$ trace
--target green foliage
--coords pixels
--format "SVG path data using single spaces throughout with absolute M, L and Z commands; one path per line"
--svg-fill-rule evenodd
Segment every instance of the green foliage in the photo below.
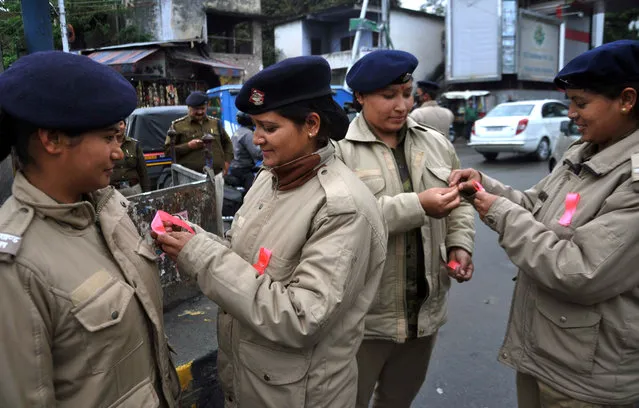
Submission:
M 122 6 L 122 0 L 65 0 L 66 15 L 67 23 L 73 27 L 76 36 L 75 41 L 71 45 L 72 49 L 89 48 L 137 42 L 150 41 L 151 36 L 140 31 L 138 27 L 132 26 L 125 26 L 124 21 L 129 11 Z M 19 55 L 26 53 L 21 12 L 21 0 L 0 0 L 0 43 L 3 53 L 3 63 L 6 68 L 17 59 Z M 54 48 L 62 49 L 61 33 L 58 10 L 56 1 L 52 1 L 50 10 L 54 36 Z
M 446 11 L 446 6 L 447 0 L 427 0 L 420 8 L 420 10 L 426 12 L 434 14 L 441 16 L 444 16 Z
M 604 36 L 604 42 L 610 42 L 622 39 L 632 39 L 639 40 L 639 8 L 632 8 L 621 12 L 611 13 L 606 13 L 605 19 Z

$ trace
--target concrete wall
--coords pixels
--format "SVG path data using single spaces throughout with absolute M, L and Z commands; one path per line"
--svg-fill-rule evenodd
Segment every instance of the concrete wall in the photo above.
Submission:
M 392 10 L 390 14 L 390 29 L 391 39 L 395 49 L 409 52 L 416 56 L 419 61 L 419 64 L 413 75 L 418 80 L 424 79 L 434 71 L 436 67 L 444 61 L 444 52 L 441 39 L 445 28 L 445 24 L 443 19 L 437 19 L 430 17 L 422 17 L 418 15 L 397 10 Z
M 261 4 L 260 0 L 206 0 L 203 2 L 200 0 L 199 4 L 204 6 L 204 8 L 208 9 L 239 13 L 252 14 L 254 15 L 261 14 Z
M 252 25 L 253 31 L 253 54 L 240 54 L 218 53 L 211 53 L 212 58 L 221 60 L 226 63 L 246 68 L 244 80 L 254 75 L 263 68 L 262 61 L 262 26 L 260 22 L 254 21 Z
M 287 58 L 305 55 L 303 53 L 304 41 L 302 40 L 304 35 L 303 30 L 303 24 L 302 20 L 297 20 L 291 22 L 282 24 L 275 27 L 274 33 L 275 41 L 275 47 L 279 52 L 278 61 Z

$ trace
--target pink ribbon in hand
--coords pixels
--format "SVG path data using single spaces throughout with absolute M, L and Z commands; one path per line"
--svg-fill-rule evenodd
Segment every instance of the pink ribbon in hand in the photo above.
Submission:
M 580 196 L 579 193 L 568 193 L 565 200 L 565 211 L 558 223 L 563 226 L 569 226 L 571 223 L 573 217 L 576 212 L 578 204 L 580 200 Z
M 485 189 L 480 182 L 474 180 L 473 179 L 472 184 L 474 188 L 477 192 L 481 191 L 485 191 Z
M 454 260 L 451 260 L 447 265 L 451 270 L 455 270 L 459 267 L 461 267 L 461 264 L 458 262 Z
M 191 233 L 194 234 L 194 231 L 186 222 L 179 218 L 165 212 L 161 210 L 158 210 L 155 215 L 153 221 L 152 219 L 151 227 L 153 231 L 160 235 L 166 233 L 164 222 L 169 222 L 174 225 L 179 226 Z
M 258 260 L 253 266 L 257 271 L 259 275 L 263 275 L 270 261 L 271 255 L 272 255 L 272 251 L 261 246 L 260 250 Z

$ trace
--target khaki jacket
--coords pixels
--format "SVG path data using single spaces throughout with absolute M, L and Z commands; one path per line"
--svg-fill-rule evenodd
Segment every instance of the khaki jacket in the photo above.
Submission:
M 639 130 L 588 159 L 583 154 L 594 147 L 589 143 L 577 143 L 567 151 L 562 164 L 533 188 L 524 192 L 515 191 L 484 175 L 483 184 L 488 191 L 501 196 L 494 203 L 485 217 L 486 224 L 499 233 L 499 242 L 519 270 L 515 288 L 506 338 L 500 352 L 500 361 L 524 373 L 530 374 L 573 398 L 597 404 L 631 404 L 639 399 L 639 264 Z M 580 193 L 580 201 L 569 226 L 560 226 L 559 221 L 565 211 L 565 201 L 567 193 Z
M 183 249 L 178 258 L 180 272 L 195 276 L 202 291 L 222 308 L 218 321 L 218 371 L 228 407 L 255 408 L 309 407 L 350 408 L 355 406 L 357 379 L 356 353 L 363 337 L 365 315 L 376 294 L 386 253 L 386 231 L 377 203 L 366 188 L 343 163 L 335 159 L 333 146 L 318 151 L 322 158 L 318 174 L 301 186 L 288 191 L 277 191 L 277 177 L 268 170 L 261 170 L 236 216 L 226 242 L 210 234 L 197 233 Z M 272 250 L 272 256 L 263 276 L 252 266 L 257 262 L 260 248 Z
M 13 194 L 0 210 L 0 308 L 5 313 L 0 322 L 0 365 L 5 372 L 0 383 L 0 406 L 16 408 L 46 407 L 71 408 L 83 407 L 138 408 L 175 407 L 180 385 L 169 354 L 163 326 L 162 294 L 154 251 L 142 240 L 127 213 L 128 201 L 111 187 L 95 193 L 86 201 L 69 205 L 59 204 L 29 183 L 22 174 L 18 172 L 13 188 Z
M 388 252 L 378 296 L 366 319 L 366 338 L 391 340 L 397 342 L 405 342 L 407 335 L 407 329 L 405 305 L 405 232 L 417 228 L 421 228 L 426 275 L 430 295 L 421 307 L 418 319 L 418 337 L 429 336 L 436 332 L 446 321 L 446 298 L 450 283 L 447 267 L 448 251 L 453 247 L 460 247 L 472 253 L 474 236 L 474 209 L 465 201 L 445 219 L 434 219 L 426 216 L 416 193 L 432 187 L 448 187 L 448 177 L 452 170 L 460 167 L 460 163 L 451 144 L 438 132 L 420 125 L 408 117 L 408 129 L 404 145 L 412 182 L 415 193 L 405 193 L 392 151 L 371 132 L 362 114 L 351 123 L 345 138 L 337 144 L 337 154 L 360 178 L 378 199 L 389 231 Z
M 205 117 L 202 123 L 197 122 L 188 115 L 172 122 L 169 132 L 173 131 L 177 134 L 175 140 L 175 162 L 195 171 L 202 173 L 205 165 L 205 148 L 194 150 L 188 147 L 188 142 L 195 139 L 200 139 L 206 134 L 211 134 L 214 138 L 212 145 L 212 151 L 213 169 L 216 174 L 222 171 L 226 162 L 230 163 L 233 159 L 233 145 L 229 137 L 221 125 L 218 119 L 208 116 Z M 165 153 L 171 156 L 171 138 L 167 136 L 165 142 Z
M 410 113 L 410 117 L 417 122 L 428 126 L 434 128 L 448 138 L 449 134 L 450 126 L 453 122 L 454 118 L 454 114 L 449 109 L 439 106 L 436 101 L 429 101 L 423 103 L 421 106 Z

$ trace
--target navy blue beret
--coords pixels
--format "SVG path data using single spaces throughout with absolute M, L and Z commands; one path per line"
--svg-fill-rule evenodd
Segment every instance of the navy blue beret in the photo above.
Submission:
M 582 88 L 591 89 L 609 85 L 618 85 L 635 82 L 639 82 L 639 41 L 627 40 L 619 40 L 614 42 L 607 43 L 581 54 L 572 60 L 559 72 L 554 81 L 557 86 L 562 89 L 571 88 Z
M 203 92 L 199 91 L 194 91 L 187 97 L 185 102 L 187 106 L 189 106 L 194 107 L 203 105 L 207 103 L 208 99 L 207 95 Z
M 22 57 L 0 76 L 0 108 L 12 116 L 42 128 L 70 131 L 85 131 L 98 129 L 114 124 L 127 117 L 137 107 L 137 97 L 135 89 L 123 76 L 111 68 L 94 61 L 87 57 L 58 51 L 45 51 L 35 53 Z
M 325 59 L 317 56 L 305 56 L 286 59 L 261 71 L 249 79 L 242 87 L 234 102 L 239 110 L 252 115 L 267 112 L 297 102 L 317 98 L 323 96 L 331 95 L 332 91 L 330 87 L 331 71 L 329 64 Z
M 417 86 L 422 89 L 434 91 L 436 91 L 440 89 L 440 85 L 435 82 L 431 81 L 417 81 Z
M 376 50 L 366 55 L 357 61 L 351 68 L 347 74 L 346 79 L 348 86 L 355 91 L 365 93 L 374 91 L 385 87 L 393 83 L 404 83 L 411 79 L 412 75 L 406 75 L 413 73 L 418 64 L 417 58 L 408 52 L 396 50 Z

